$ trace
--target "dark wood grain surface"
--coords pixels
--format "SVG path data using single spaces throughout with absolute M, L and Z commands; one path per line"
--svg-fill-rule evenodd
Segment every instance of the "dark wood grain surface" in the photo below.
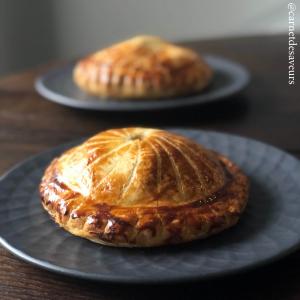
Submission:
M 252 77 L 250 85 L 240 94 L 222 102 L 197 106 L 193 108 L 156 112 L 115 113 L 82 111 L 65 107 L 49 102 L 37 95 L 33 87 L 34 78 L 58 63 L 54 63 L 0 79 L 0 170 L 1 174 L 18 162 L 29 156 L 49 148 L 80 137 L 91 135 L 105 128 L 129 126 L 145 126 L 158 127 L 175 126 L 179 127 L 208 129 L 232 133 L 258 139 L 284 149 L 296 156 L 300 157 L 300 108 L 299 87 L 288 85 L 287 36 L 263 36 L 210 41 L 192 42 L 187 44 L 205 53 L 217 54 L 237 61 L 243 64 L 250 70 Z M 156 299 L 300 299 L 300 251 L 268 266 L 246 273 L 210 281 L 171 285 L 141 286 L 119 286 L 79 280 L 51 273 L 23 262 L 16 258 L 0 247 L 0 299 Z M 300 78 L 299 71 L 296 75 L 296 83 Z

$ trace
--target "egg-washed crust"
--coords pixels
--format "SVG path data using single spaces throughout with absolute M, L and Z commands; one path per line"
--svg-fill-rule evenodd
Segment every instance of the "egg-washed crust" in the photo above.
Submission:
M 74 69 L 73 76 L 75 82 L 81 89 L 90 94 L 106 98 L 127 99 L 154 99 L 191 94 L 198 92 L 205 88 L 211 80 L 213 72 L 203 59 L 193 50 L 168 43 L 156 37 L 146 36 L 140 36 L 112 46 L 92 54 L 78 61 Z
M 203 238 L 219 232 L 236 224 L 247 203 L 248 193 L 248 179 L 235 164 L 222 155 L 217 155 L 226 173 L 226 182 L 223 188 L 204 200 L 177 206 L 143 207 L 127 207 L 113 206 L 106 204 L 96 204 L 79 215 L 67 209 L 66 201 L 79 196 L 63 184 L 58 181 L 56 174 L 56 166 L 57 160 L 53 161 L 47 169 L 40 185 L 40 193 L 43 206 L 57 223 L 62 227 L 73 234 L 101 244 L 120 247 L 149 247 L 180 243 Z

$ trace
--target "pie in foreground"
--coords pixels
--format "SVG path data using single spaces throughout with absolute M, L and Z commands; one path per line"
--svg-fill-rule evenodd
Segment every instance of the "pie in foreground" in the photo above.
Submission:
M 236 224 L 247 203 L 248 193 L 248 179 L 232 161 L 222 155 L 207 149 L 187 138 L 164 130 L 141 128 L 124 128 L 104 131 L 92 137 L 80 145 L 65 152 L 59 157 L 53 160 L 46 170 L 40 186 L 40 193 L 43 206 L 59 225 L 73 234 L 101 244 L 123 247 L 147 247 L 180 243 L 206 237 L 221 231 Z
M 73 75 L 74 81 L 80 89 L 90 94 L 105 98 L 126 99 L 136 100 L 141 99 L 151 99 L 178 96 L 190 94 L 198 92 L 205 88 L 211 80 L 212 76 L 212 70 L 196 52 L 187 48 L 174 45 L 165 41 L 160 38 L 151 36 L 138 36 L 104 49 L 90 55 L 78 61 L 74 69 Z

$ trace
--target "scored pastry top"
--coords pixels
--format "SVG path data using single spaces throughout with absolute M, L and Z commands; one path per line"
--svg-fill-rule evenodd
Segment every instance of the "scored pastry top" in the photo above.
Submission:
M 226 183 L 226 175 L 223 166 L 214 153 L 202 147 L 191 140 L 173 133 L 155 129 L 133 128 L 107 130 L 92 137 L 82 144 L 64 153 L 55 163 L 55 175 L 58 182 L 74 192 L 94 203 L 106 203 L 110 205 L 127 206 L 148 206 L 153 207 L 165 205 L 172 206 L 180 205 L 207 198 L 220 190 Z

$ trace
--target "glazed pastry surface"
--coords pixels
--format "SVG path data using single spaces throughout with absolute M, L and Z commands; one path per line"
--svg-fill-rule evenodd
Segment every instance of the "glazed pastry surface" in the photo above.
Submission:
M 208 85 L 212 77 L 212 70 L 197 53 L 190 49 L 174 45 L 163 40 L 157 37 L 149 36 L 138 36 L 99 51 L 80 60 L 75 66 L 73 75 L 75 83 L 83 90 L 90 94 L 106 98 L 127 99 L 151 99 L 169 97 L 192 94 L 200 91 Z
M 205 237 L 218 232 L 235 224 L 246 205 L 248 193 L 248 181 L 245 175 L 228 159 L 203 147 L 189 139 L 173 133 L 156 129 L 134 128 L 125 128 L 105 131 L 94 136 L 82 144 L 67 151 L 51 162 L 45 173 L 40 186 L 40 192 L 43 206 L 57 223 L 72 233 L 102 244 L 131 247 L 149 247 L 183 242 Z

